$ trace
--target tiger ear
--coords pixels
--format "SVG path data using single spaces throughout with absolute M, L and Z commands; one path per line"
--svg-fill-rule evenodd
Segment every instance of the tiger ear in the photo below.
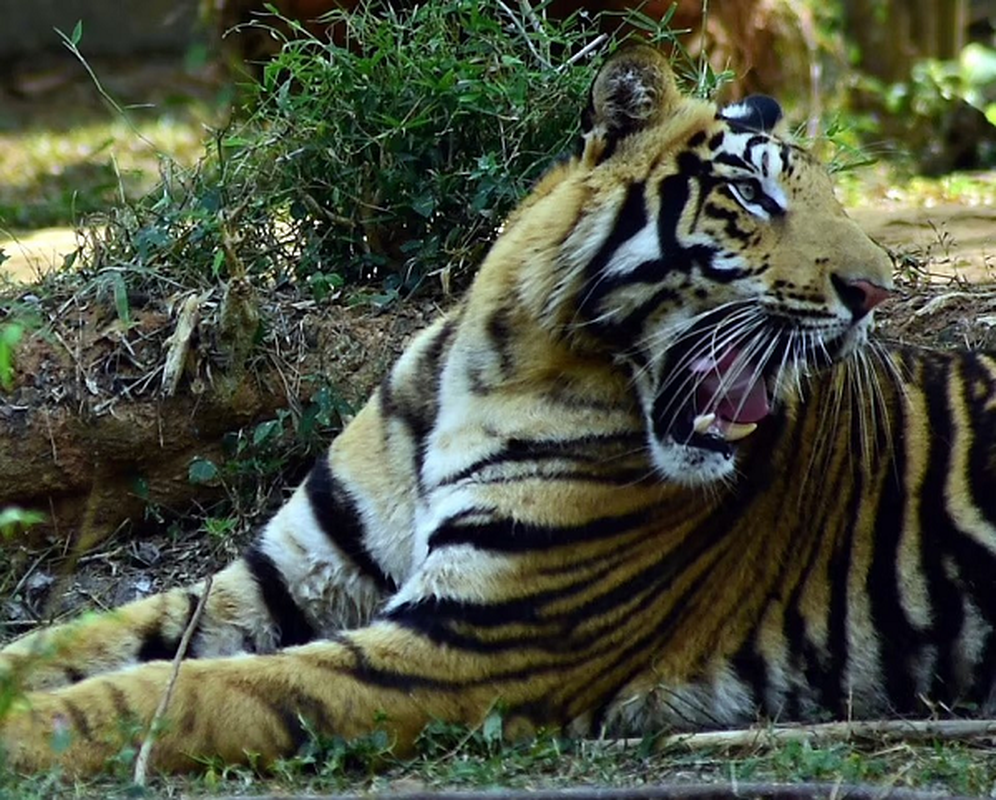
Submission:
M 636 132 L 655 125 L 670 114 L 681 99 L 667 57 L 652 47 L 641 45 L 620 50 L 606 61 L 598 73 L 590 91 L 589 102 L 582 119 L 582 130 L 585 142 L 585 155 L 596 162 L 608 157 L 622 139 Z
M 764 132 L 774 132 L 782 127 L 778 124 L 783 120 L 783 112 L 781 107 L 775 99 L 764 95 L 751 95 L 738 102 L 724 107 L 719 111 L 718 116 L 725 120 L 737 123 L 745 127 Z

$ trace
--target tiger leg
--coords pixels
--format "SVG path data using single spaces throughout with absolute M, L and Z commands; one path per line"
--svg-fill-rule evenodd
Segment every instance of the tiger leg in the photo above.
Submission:
M 399 754 L 409 748 L 425 725 L 434 718 L 474 724 L 483 719 L 499 690 L 486 681 L 444 686 L 423 680 L 425 675 L 465 677 L 480 667 L 471 656 L 449 652 L 416 633 L 382 621 L 335 641 L 318 642 L 269 655 L 182 661 L 163 725 L 157 725 L 151 763 L 156 770 L 173 772 L 193 769 L 203 758 L 218 757 L 229 763 L 244 763 L 251 757 L 264 768 L 278 757 L 292 755 L 307 739 L 308 729 L 352 739 L 383 726 Z M 33 771 L 61 764 L 71 775 L 96 773 L 126 744 L 134 745 L 144 737 L 171 676 L 171 664 L 158 662 L 90 679 L 54 691 L 28 694 L 0 726 L 0 743 L 15 771 Z M 69 746 L 57 753 L 52 742 L 59 733 Z
M 196 658 L 270 652 L 366 623 L 383 600 L 382 588 L 362 571 L 322 530 L 314 519 L 314 481 L 310 477 L 266 526 L 257 542 L 241 557 L 213 577 L 208 598 L 195 624 L 185 655 Z M 133 602 L 106 613 L 84 615 L 79 620 L 32 633 L 0 649 L 0 675 L 27 689 L 50 688 L 146 661 L 172 658 L 197 609 L 205 585 L 204 581 Z M 323 458 L 311 473 L 326 476 L 330 468 Z

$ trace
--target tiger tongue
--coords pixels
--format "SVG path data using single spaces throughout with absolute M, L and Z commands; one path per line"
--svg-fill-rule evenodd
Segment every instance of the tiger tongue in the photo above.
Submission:
M 702 410 L 712 410 L 717 416 L 730 422 L 741 423 L 756 423 L 770 413 L 769 399 L 764 381 L 749 364 L 737 363 L 737 351 L 730 351 L 717 361 L 711 358 L 698 359 L 692 366 L 692 372 L 705 373 L 697 388 L 697 407 Z M 727 374 L 735 366 L 733 377 Z

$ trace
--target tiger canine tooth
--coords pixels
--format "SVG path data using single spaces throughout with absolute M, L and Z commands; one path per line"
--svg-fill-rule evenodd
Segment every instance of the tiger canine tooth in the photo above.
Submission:
M 705 434 L 713 424 L 718 416 L 714 413 L 697 415 L 693 421 L 693 430 L 699 434 Z
M 722 435 L 726 441 L 731 442 L 738 441 L 746 437 L 755 431 L 757 427 L 757 423 L 738 423 L 730 422 L 723 428 Z

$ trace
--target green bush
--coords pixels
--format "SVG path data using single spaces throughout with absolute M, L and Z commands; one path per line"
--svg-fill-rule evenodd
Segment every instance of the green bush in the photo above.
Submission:
M 263 68 L 261 81 L 244 87 L 245 107 L 238 122 L 217 135 L 211 155 L 193 171 L 167 170 L 161 188 L 146 200 L 110 215 L 103 240 L 83 257 L 87 267 L 122 269 L 130 292 L 165 276 L 189 288 L 249 275 L 258 287 L 298 283 L 319 300 L 348 284 L 351 295 L 381 303 L 422 285 L 458 289 L 487 248 L 505 216 L 543 170 L 572 147 L 582 104 L 597 60 L 616 43 L 598 33 L 598 21 L 576 17 L 560 22 L 545 20 L 540 4 L 533 12 L 481 0 L 443 0 L 396 12 L 382 4 L 363 4 L 351 13 L 332 12 L 327 20 L 345 34 L 341 43 L 319 40 L 299 28 L 277 57 Z M 672 40 L 666 26 L 632 13 L 626 21 L 646 29 L 652 40 Z M 715 76 L 701 70 L 692 77 L 698 85 L 715 81 Z
M 589 69 L 554 66 L 592 37 L 572 21 L 559 25 L 536 18 L 521 19 L 500 11 L 498 4 L 467 0 L 421 4 L 405 12 L 364 8 L 357 13 L 332 12 L 328 20 L 346 33 L 343 46 L 306 36 L 288 42 L 279 56 L 264 68 L 262 82 L 252 90 L 253 122 L 269 132 L 258 145 L 242 150 L 232 159 L 271 164 L 267 194 L 280 200 L 303 248 L 294 273 L 320 291 L 344 282 L 379 282 L 387 292 L 410 290 L 434 273 L 444 280 L 478 261 L 505 214 L 555 158 L 569 147 L 576 132 L 577 107 L 590 78 Z

